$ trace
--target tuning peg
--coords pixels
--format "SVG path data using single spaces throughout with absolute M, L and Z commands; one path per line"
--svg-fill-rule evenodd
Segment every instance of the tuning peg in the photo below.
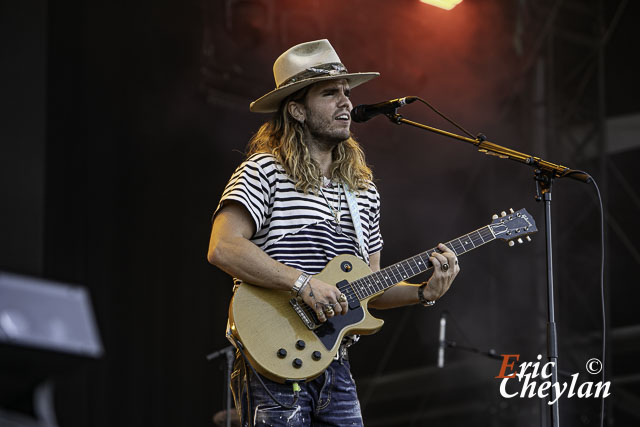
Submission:
M 492 220 L 498 219 L 498 215 L 496 214 L 495 213 L 492 217 Z
M 529 242 L 530 242 L 533 240 L 529 237 L 531 236 L 526 236 L 526 240 Z
M 515 245 L 515 242 L 512 240 L 511 239 L 508 243 L 509 246 L 511 247 Z
M 507 215 L 505 211 L 502 211 L 501 214 L 502 217 L 505 217 Z
M 514 212 L 513 208 L 510 208 L 509 211 L 509 213 L 513 214 Z
M 522 238 L 518 238 L 517 241 L 519 244 L 522 244 L 523 242 Z

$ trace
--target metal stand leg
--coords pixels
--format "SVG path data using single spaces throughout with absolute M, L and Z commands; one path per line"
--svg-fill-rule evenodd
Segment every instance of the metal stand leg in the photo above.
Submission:
M 225 427 L 231 427 L 231 415 L 232 399 L 230 385 L 231 375 L 233 367 L 234 358 L 234 354 L 235 350 L 233 346 L 228 346 L 206 356 L 208 361 L 212 360 L 224 354 L 226 359 L 225 374 L 225 393 L 226 399 L 225 422 Z
M 54 398 L 54 386 L 52 381 L 46 381 L 42 383 L 34 390 L 33 397 L 34 412 L 42 427 L 58 427 L 55 413 Z
M 553 178 L 549 175 L 539 170 L 535 170 L 535 175 L 537 195 L 535 199 L 539 201 L 544 199 L 545 207 L 545 229 L 547 261 L 547 283 L 548 309 L 547 338 L 547 357 L 549 362 L 552 362 L 551 377 L 552 384 L 556 384 L 558 380 L 558 354 L 557 333 L 555 320 L 553 266 L 551 212 L 551 193 Z M 555 387 L 551 387 L 550 399 L 554 402 L 550 407 L 551 427 L 559 427 L 559 403 L 556 395 L 556 391 Z

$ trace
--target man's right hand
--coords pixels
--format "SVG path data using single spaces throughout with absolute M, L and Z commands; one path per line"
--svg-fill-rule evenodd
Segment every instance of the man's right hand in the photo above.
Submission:
M 302 289 L 301 296 L 304 302 L 315 311 L 317 317 L 320 322 L 324 322 L 329 318 L 339 314 L 344 315 L 348 310 L 348 306 L 346 296 L 341 293 L 339 289 L 320 280 L 312 277 L 307 285 Z

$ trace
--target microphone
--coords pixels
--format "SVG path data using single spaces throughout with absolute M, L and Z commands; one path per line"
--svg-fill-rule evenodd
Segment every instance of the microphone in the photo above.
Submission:
M 446 319 L 446 312 L 441 313 L 440 321 L 439 342 L 438 357 L 437 364 L 438 368 L 444 368 L 444 357 L 446 341 L 445 342 Z
M 377 115 L 394 113 L 396 109 L 405 105 L 413 102 L 418 99 L 415 95 L 396 99 L 369 105 L 364 104 L 356 106 L 351 112 L 351 117 L 354 122 L 365 122 Z

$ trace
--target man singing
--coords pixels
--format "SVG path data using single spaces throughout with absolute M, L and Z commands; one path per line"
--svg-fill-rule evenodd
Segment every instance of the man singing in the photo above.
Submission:
M 380 228 L 380 199 L 362 151 L 350 134 L 351 89 L 377 77 L 378 73 L 349 73 L 327 39 L 298 44 L 285 52 L 274 63 L 275 89 L 250 104 L 250 111 L 258 113 L 273 113 L 249 142 L 246 159 L 234 172 L 225 189 L 214 216 L 207 260 L 238 280 L 269 289 L 290 291 L 313 310 L 319 322 L 348 313 L 347 298 L 340 289 L 313 276 L 321 271 L 330 260 L 341 254 L 355 255 L 367 262 L 373 271 L 379 271 L 382 243 Z M 238 353 L 233 377 L 234 395 L 244 426 L 261 424 L 283 426 L 361 426 L 362 418 L 346 350 L 359 337 L 347 335 L 330 365 L 319 377 L 301 384 L 295 404 L 293 386 L 257 377 Z M 446 293 L 459 271 L 458 260 L 452 251 L 442 244 L 430 259 L 435 270 L 428 281 L 419 285 L 402 282 L 369 302 L 369 307 L 384 309 L 421 303 L 429 307 Z M 360 219 L 353 221 L 353 211 Z

